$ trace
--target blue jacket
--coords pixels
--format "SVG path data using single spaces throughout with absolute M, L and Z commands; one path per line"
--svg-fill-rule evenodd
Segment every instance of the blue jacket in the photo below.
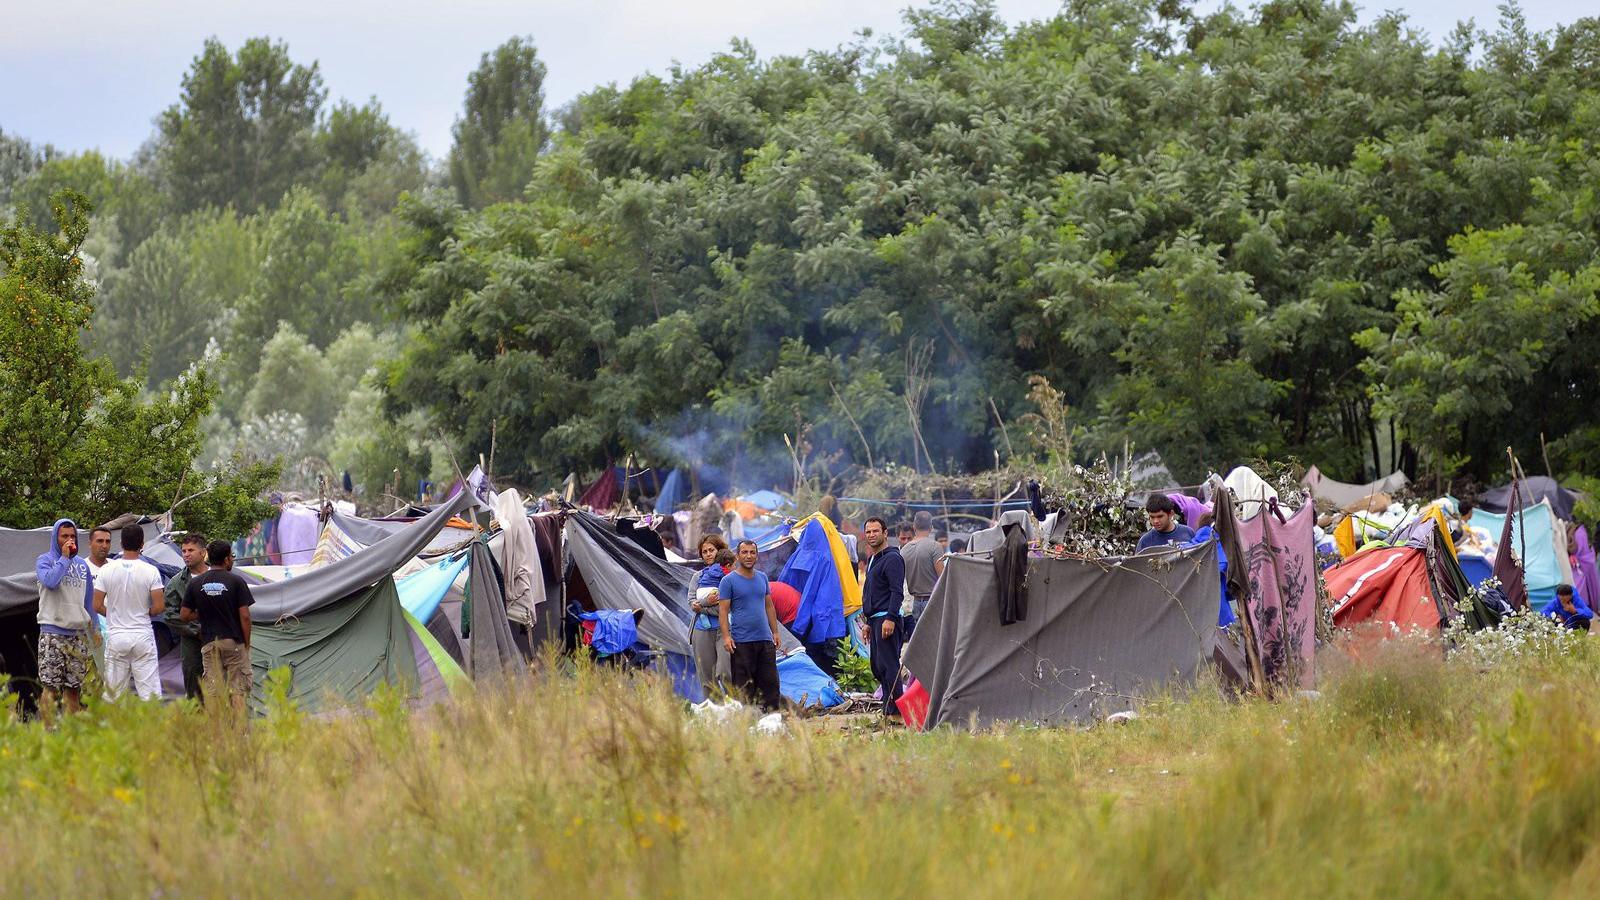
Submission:
M 1541 615 L 1554 616 L 1567 628 L 1582 630 L 1589 628 L 1594 615 L 1593 611 L 1588 607 L 1581 596 L 1575 591 L 1573 596 L 1574 612 L 1570 613 L 1565 612 L 1561 606 L 1559 596 L 1551 600 L 1540 609 Z

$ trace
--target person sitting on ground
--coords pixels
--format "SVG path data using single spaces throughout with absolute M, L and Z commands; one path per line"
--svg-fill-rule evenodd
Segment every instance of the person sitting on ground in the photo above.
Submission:
M 107 700 L 114 700 L 126 690 L 130 680 L 140 700 L 159 700 L 161 691 L 156 642 L 151 618 L 160 615 L 165 607 L 164 586 L 159 569 L 141 558 L 144 536 L 141 525 L 129 524 L 121 532 L 122 557 L 104 562 L 94 583 L 93 601 L 96 612 L 106 619 L 105 674 Z
M 1556 589 L 1556 597 L 1539 610 L 1541 614 L 1555 617 L 1564 627 L 1575 630 L 1589 631 L 1595 614 L 1576 593 L 1571 584 L 1561 584 Z
M 720 628 L 724 647 L 730 653 L 733 685 L 758 701 L 764 712 L 778 712 L 780 704 L 780 687 L 775 654 L 781 646 L 781 633 L 767 575 L 755 569 L 759 559 L 757 544 L 751 540 L 741 540 L 738 545 L 735 570 L 724 576 L 718 587 Z
M 1135 553 L 1143 552 L 1148 549 L 1191 542 L 1194 538 L 1194 530 L 1180 523 L 1178 505 L 1165 494 L 1151 494 L 1146 504 L 1146 511 L 1151 528 L 1139 539 Z

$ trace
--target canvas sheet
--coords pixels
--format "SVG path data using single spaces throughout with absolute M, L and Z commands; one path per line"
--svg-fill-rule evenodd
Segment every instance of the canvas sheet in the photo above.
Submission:
M 1316 591 L 1316 559 L 1314 543 L 1315 511 L 1309 502 L 1283 523 L 1270 511 L 1239 523 L 1239 535 L 1246 563 L 1249 587 L 1244 600 L 1264 673 L 1268 680 L 1309 689 L 1314 686 Z
M 1524 508 L 1519 520 L 1526 531 L 1518 534 L 1514 528 L 1511 550 L 1520 556 L 1526 548 L 1526 554 L 1522 559 L 1526 587 L 1529 591 L 1551 589 L 1563 582 L 1562 567 L 1557 557 L 1554 531 L 1557 524 L 1549 503 L 1542 501 Z M 1506 515 L 1480 510 L 1474 512 L 1472 521 L 1474 526 L 1488 530 L 1491 534 L 1500 535 L 1504 527 Z
M 984 726 L 997 721 L 1088 722 L 1132 707 L 1137 696 L 1168 684 L 1189 682 L 1210 658 L 1217 642 L 1218 599 L 1216 546 L 1209 543 L 1163 552 L 1094 561 L 1040 558 L 1029 559 L 1027 619 L 1008 626 L 1000 625 L 997 583 L 992 559 L 983 553 L 951 557 L 902 660 L 930 694 L 928 725 Z
M 575 512 L 568 517 L 565 533 L 568 556 L 581 572 L 595 606 L 604 609 L 645 609 L 645 615 L 638 628 L 640 640 L 657 650 L 692 656 L 689 634 L 691 617 L 688 605 L 688 596 L 694 573 L 686 568 L 673 565 L 650 554 L 636 543 L 617 534 L 607 521 L 589 513 Z
M 501 585 L 503 578 L 484 541 L 480 540 L 473 545 L 470 552 L 470 570 L 468 586 L 472 626 L 467 647 L 468 670 L 475 681 L 493 681 L 522 675 L 526 672 L 511 632 Z
M 1377 494 L 1393 494 L 1407 486 L 1410 482 L 1404 472 L 1398 470 L 1379 480 L 1365 484 L 1354 484 L 1341 482 L 1324 476 L 1317 467 L 1313 466 L 1301 481 L 1311 490 L 1314 497 L 1341 509 L 1357 504 Z
M 260 711 L 268 674 L 279 667 L 287 669 L 289 676 L 288 697 L 302 709 L 317 713 L 343 704 L 358 703 L 381 684 L 395 684 L 415 695 L 419 688 L 419 675 L 410 629 L 391 580 L 385 576 L 374 586 L 330 604 L 272 623 L 257 624 L 251 631 L 251 658 L 254 677 L 252 704 Z

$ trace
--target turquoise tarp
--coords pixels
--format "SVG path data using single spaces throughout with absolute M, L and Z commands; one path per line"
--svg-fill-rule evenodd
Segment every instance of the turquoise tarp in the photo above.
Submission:
M 447 558 L 439 563 L 405 577 L 397 583 L 397 591 L 402 607 L 420 622 L 430 622 L 444 597 L 467 564 L 469 558 L 465 553 L 456 558 Z
M 1519 517 L 1526 534 L 1514 526 L 1512 549 L 1523 556 L 1525 584 L 1530 593 L 1530 605 L 1535 591 L 1553 596 L 1553 588 L 1563 582 L 1563 574 L 1555 550 L 1554 539 L 1555 517 L 1548 503 L 1542 502 L 1524 509 Z M 1499 541 L 1504 529 L 1505 515 L 1479 509 L 1474 512 L 1472 523 L 1474 527 L 1485 529 Z

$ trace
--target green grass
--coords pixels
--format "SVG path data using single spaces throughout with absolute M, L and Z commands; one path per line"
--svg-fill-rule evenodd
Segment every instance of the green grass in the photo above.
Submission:
M 789 737 L 753 736 L 744 721 L 717 726 L 693 721 L 660 683 L 587 668 L 414 714 L 392 697 L 375 697 L 365 715 L 313 720 L 280 706 L 240 737 L 192 706 L 101 705 L 49 732 L 29 723 L 0 723 L 0 881 L 7 895 L 356 895 L 985 896 L 1010 897 L 1593 896 L 1600 872 L 1600 638 L 1569 658 L 1480 674 L 1401 646 L 1326 676 L 1322 700 L 1229 702 L 1208 688 L 1152 701 L 1133 724 L 1087 730 L 1003 728 L 984 733 L 917 734 L 828 719 L 793 723 Z

